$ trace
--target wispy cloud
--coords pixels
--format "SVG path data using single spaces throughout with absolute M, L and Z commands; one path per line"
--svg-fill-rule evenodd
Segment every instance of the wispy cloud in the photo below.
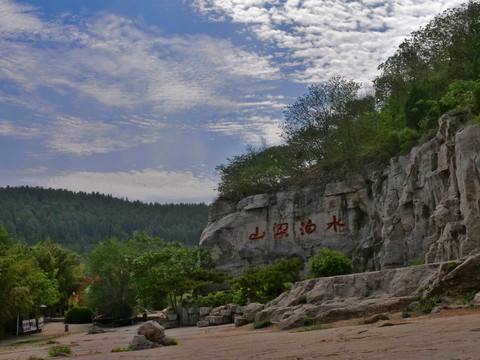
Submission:
M 280 132 L 279 126 L 282 121 L 279 119 L 274 119 L 268 116 L 263 117 L 259 116 L 253 116 L 246 118 L 240 118 L 235 121 L 224 120 L 213 123 L 207 124 L 206 129 L 208 131 L 222 134 L 242 139 L 244 143 L 255 146 L 271 146 L 280 144 L 283 141 L 279 134 Z
M 126 172 L 111 172 L 107 173 L 97 172 L 63 172 L 50 177 L 31 177 L 25 176 L 23 180 L 31 184 L 54 188 L 69 189 L 73 191 L 96 192 L 112 195 L 116 197 L 127 197 L 131 200 L 154 201 L 161 203 L 172 202 L 205 202 L 210 203 L 216 195 L 217 180 L 203 175 L 195 175 L 189 171 L 167 171 L 155 169 L 145 169 L 140 171 L 134 170 Z
M 59 22 L 47 23 L 37 16 L 34 9 L 19 5 L 9 0 L 0 0 L 0 45 L 2 52 L 0 63 L 0 79 L 7 80 L 17 85 L 27 95 L 48 88 L 62 96 L 82 96 L 99 102 L 105 106 L 131 109 L 146 106 L 169 112 L 201 106 L 223 107 L 232 105 L 234 100 L 225 96 L 224 88 L 236 79 L 241 81 L 245 77 L 262 80 L 274 79 L 279 76 L 279 69 L 272 62 L 270 57 L 234 46 L 229 40 L 219 39 L 204 35 L 164 35 L 157 29 L 150 27 L 146 29 L 127 18 L 111 14 L 106 14 L 85 20 L 86 24 L 81 26 Z M 34 44 L 26 39 L 36 39 Z
M 376 0 L 349 1 L 345 0 L 289 0 L 285 1 L 271 0 L 193 0 L 193 6 L 202 14 L 218 21 L 230 21 L 242 24 L 258 39 L 267 44 L 272 44 L 280 51 L 276 61 L 288 67 L 294 63 L 298 68 L 292 67 L 291 80 L 310 83 L 324 81 L 335 75 L 341 75 L 363 81 L 372 80 L 376 73 L 376 66 L 391 55 L 401 41 L 420 26 L 425 24 L 444 9 L 461 5 L 464 0 L 409 0 L 405 1 L 389 0 L 384 1 Z

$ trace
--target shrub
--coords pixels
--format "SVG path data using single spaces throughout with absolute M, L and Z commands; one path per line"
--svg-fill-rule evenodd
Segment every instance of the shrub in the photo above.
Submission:
M 442 301 L 441 297 L 438 295 L 437 295 L 425 298 L 420 298 L 419 301 L 419 305 L 418 307 L 420 311 L 424 314 L 429 314 L 433 309 L 436 305 Z
M 269 318 L 262 320 L 255 323 L 254 325 L 254 329 L 257 329 L 269 327 L 273 325 L 273 324 Z
M 92 322 L 93 313 L 90 308 L 83 306 L 74 306 L 65 313 L 65 323 L 71 324 L 75 324 L 90 323 Z
M 252 302 L 258 302 L 265 303 L 274 299 L 289 288 L 289 283 L 294 282 L 299 280 L 299 271 L 303 270 L 304 266 L 303 262 L 297 259 L 292 259 L 283 261 L 265 268 L 254 268 L 246 270 L 243 276 L 234 279 L 232 283 L 233 297 L 233 301 L 238 304 L 243 305 L 247 303 L 248 299 Z
M 183 300 L 183 305 L 189 307 L 193 306 L 202 307 L 216 307 L 228 304 L 233 302 L 233 293 L 227 293 L 220 291 L 214 294 L 209 294 L 206 296 L 199 296 L 195 298 L 187 298 Z
M 309 276 L 313 278 L 334 276 L 339 275 L 348 274 L 352 272 L 352 267 L 351 260 L 347 258 L 344 254 L 338 251 L 333 251 L 327 248 L 324 248 L 315 256 L 310 259 L 309 264 Z
M 311 318 L 307 317 L 305 317 L 301 319 L 302 325 L 304 326 L 308 326 L 312 325 L 313 322 Z
M 71 350 L 69 347 L 65 347 L 57 346 L 58 347 L 53 347 L 52 349 L 48 351 L 49 355 L 53 357 L 63 353 L 64 354 L 71 354 Z

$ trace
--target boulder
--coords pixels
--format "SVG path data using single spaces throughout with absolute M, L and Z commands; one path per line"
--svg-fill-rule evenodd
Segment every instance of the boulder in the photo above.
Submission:
M 248 324 L 248 322 L 245 318 L 245 317 L 238 315 L 240 316 L 235 316 L 234 323 L 236 327 L 242 326 Z
M 264 307 L 264 305 L 260 303 L 250 303 L 244 308 L 244 312 L 243 316 L 247 322 L 252 322 L 255 320 L 255 316 L 257 312 L 261 311 Z
M 162 345 L 153 342 L 149 340 L 143 335 L 135 335 L 131 343 L 132 351 L 134 351 L 148 349 L 160 347 Z
M 139 335 L 143 335 L 147 340 L 160 345 L 170 345 L 171 339 L 166 336 L 164 332 L 164 327 L 153 321 L 149 321 L 144 323 L 138 328 L 137 333 Z

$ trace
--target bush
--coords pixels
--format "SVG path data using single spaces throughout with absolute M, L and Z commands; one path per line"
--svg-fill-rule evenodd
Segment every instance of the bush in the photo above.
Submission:
M 226 293 L 220 291 L 214 294 L 209 294 L 206 296 L 199 296 L 195 298 L 187 298 L 183 300 L 183 305 L 187 307 L 193 307 L 191 306 L 202 307 L 216 307 L 228 304 L 233 302 L 233 293 Z
M 71 350 L 69 347 L 65 347 L 57 346 L 59 347 L 55 347 L 48 351 L 49 355 L 52 357 L 56 356 L 60 356 L 60 354 L 71 354 Z
M 254 324 L 254 329 L 266 328 L 272 326 L 273 324 L 269 318 L 262 320 L 255 323 Z
M 327 248 L 324 248 L 315 256 L 310 259 L 309 264 L 309 276 L 313 278 L 334 276 L 339 275 L 348 274 L 352 272 L 352 267 L 351 260 L 347 258 L 344 254 L 338 251 L 333 251 Z
M 294 282 L 299 280 L 299 271 L 303 270 L 304 266 L 303 262 L 297 259 L 290 259 L 273 265 L 266 268 L 256 268 L 245 270 L 244 275 L 233 280 L 232 286 L 234 303 L 241 305 L 245 305 L 248 301 L 255 302 L 265 303 L 275 298 L 285 291 L 289 290 L 289 283 Z
M 90 308 L 83 306 L 74 306 L 65 313 L 65 323 L 71 324 L 75 324 L 90 323 L 92 322 L 93 314 L 93 313 Z

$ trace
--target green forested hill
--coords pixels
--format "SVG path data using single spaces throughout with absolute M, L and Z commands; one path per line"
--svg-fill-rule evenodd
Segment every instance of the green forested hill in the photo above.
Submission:
M 92 246 L 109 236 L 113 236 L 121 239 L 128 237 L 135 231 L 144 231 L 152 236 L 161 238 L 167 241 L 179 241 L 188 246 L 197 246 L 202 231 L 207 222 L 208 206 L 204 204 L 146 204 L 139 201 L 129 201 L 95 193 L 75 193 L 70 191 L 27 187 L 0 187 L 0 223 L 4 224 L 8 232 L 15 238 L 30 244 L 34 244 L 49 237 L 55 242 L 59 243 L 77 252 L 84 252 L 90 250 Z

